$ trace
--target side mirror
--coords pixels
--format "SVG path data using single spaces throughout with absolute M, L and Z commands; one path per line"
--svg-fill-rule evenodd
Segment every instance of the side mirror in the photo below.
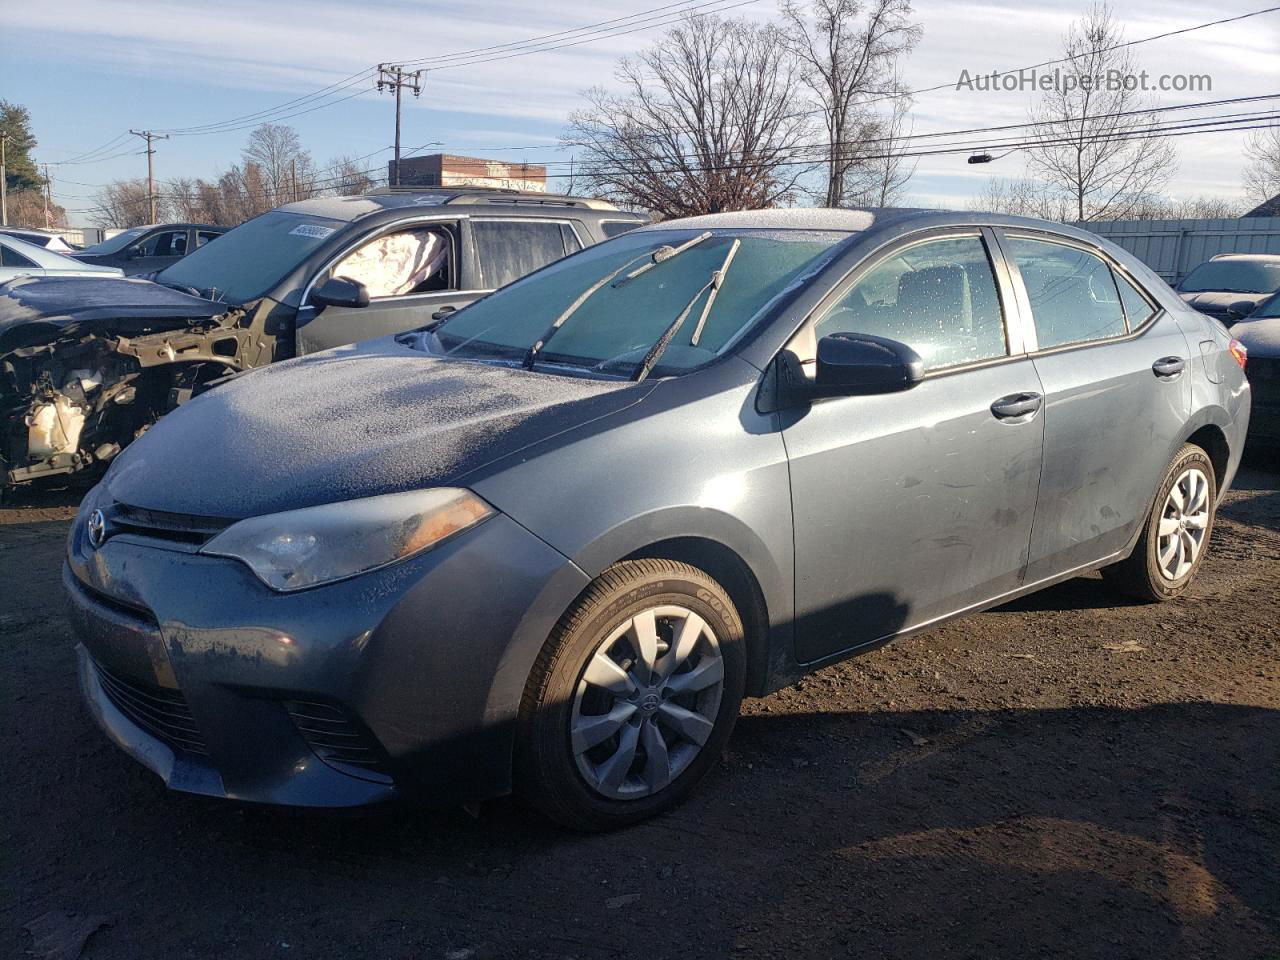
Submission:
M 367 287 L 360 282 L 343 277 L 331 277 L 312 292 L 310 299 L 312 304 L 318 307 L 330 306 L 342 308 L 360 308 L 368 306 L 370 300 Z
M 1227 316 L 1234 321 L 1243 319 L 1252 313 L 1257 308 L 1257 303 L 1250 300 L 1241 300 L 1233 303 L 1228 306 L 1226 312 Z
M 924 378 L 924 361 L 913 349 L 899 341 L 867 334 L 837 333 L 823 337 L 818 343 L 816 374 L 812 389 L 815 396 L 844 396 L 882 394 L 907 390 L 918 384 Z

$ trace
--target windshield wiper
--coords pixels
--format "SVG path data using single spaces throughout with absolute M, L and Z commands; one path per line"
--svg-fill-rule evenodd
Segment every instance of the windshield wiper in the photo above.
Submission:
M 690 346 L 696 346 L 726 274 L 741 244 L 740 240 L 735 238 L 720 267 L 712 272 L 707 282 L 697 291 L 684 308 L 645 355 L 632 377 L 635 382 L 643 381 L 654 368 L 682 326 L 700 297 L 710 291 L 690 342 Z
M 712 236 L 712 232 L 708 231 L 674 248 L 664 244 L 651 252 L 635 257 L 596 281 L 575 299 L 573 303 L 560 314 L 526 352 L 522 365 L 526 369 L 532 369 L 538 356 L 547 343 L 561 328 L 564 324 L 591 296 L 626 270 L 642 260 L 649 259 L 649 263 L 632 272 L 615 286 L 619 286 L 659 264 L 668 261 Z

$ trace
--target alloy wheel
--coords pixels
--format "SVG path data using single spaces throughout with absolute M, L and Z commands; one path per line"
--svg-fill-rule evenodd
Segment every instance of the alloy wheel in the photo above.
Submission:
M 594 791 L 611 799 L 638 800 L 661 791 L 680 775 L 698 755 L 714 729 L 724 688 L 725 666 L 717 638 L 710 626 L 695 612 L 680 605 L 661 605 L 639 612 L 610 632 L 592 653 L 578 681 L 570 722 L 571 748 L 581 775 Z
M 1171 581 L 1179 580 L 1191 570 L 1203 548 L 1210 517 L 1209 480 L 1199 467 L 1190 467 L 1179 476 L 1170 489 L 1160 516 L 1157 532 L 1157 563 L 1162 576 Z

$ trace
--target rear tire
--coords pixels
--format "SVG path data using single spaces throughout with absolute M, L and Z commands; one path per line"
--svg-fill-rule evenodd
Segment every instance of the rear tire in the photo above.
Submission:
M 1198 446 L 1186 443 L 1174 458 L 1157 493 L 1142 533 L 1132 553 L 1127 559 L 1101 570 L 1105 580 L 1123 593 L 1150 602 L 1164 602 L 1180 596 L 1191 584 L 1207 552 L 1216 512 L 1216 480 L 1212 464 L 1206 452 Z
M 689 565 L 659 558 L 619 562 L 602 573 L 561 619 L 539 655 L 528 682 L 520 711 L 516 757 L 517 795 L 560 824 L 582 831 L 603 831 L 634 824 L 669 809 L 683 800 L 718 760 L 735 724 L 744 689 L 745 661 L 742 621 L 726 591 L 708 574 Z

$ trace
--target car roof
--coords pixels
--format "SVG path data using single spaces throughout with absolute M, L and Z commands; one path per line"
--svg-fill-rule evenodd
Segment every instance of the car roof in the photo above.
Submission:
M 1280 262 L 1280 254 L 1252 253 L 1224 253 L 1215 255 L 1210 260 L 1242 260 L 1272 262 Z
M 7 246 L 35 262 L 40 267 L 51 269 L 94 269 L 86 264 L 40 245 L 28 242 L 12 235 L 6 233 L 0 235 L 0 244 Z
M 414 208 L 491 206 L 501 208 L 504 214 L 544 216 L 551 211 L 559 213 L 572 210 L 575 215 L 587 214 L 596 219 L 645 220 L 644 216 L 623 211 L 604 201 L 564 195 L 506 190 L 425 187 L 421 188 L 385 188 L 361 196 L 341 197 L 320 197 L 286 204 L 275 209 L 293 214 L 322 217 L 350 222 L 385 212 L 394 212 Z
M 860 208 L 791 208 L 721 213 L 664 221 L 638 228 L 642 231 L 669 229 L 735 229 L 816 230 L 852 233 L 870 233 L 905 225 L 922 228 L 953 226 L 986 226 L 1024 229 L 1049 232 L 1099 245 L 1111 246 L 1101 238 L 1084 230 L 1063 223 L 1033 218 L 977 211 L 952 211 L 924 208 L 892 207 L 864 207 Z

